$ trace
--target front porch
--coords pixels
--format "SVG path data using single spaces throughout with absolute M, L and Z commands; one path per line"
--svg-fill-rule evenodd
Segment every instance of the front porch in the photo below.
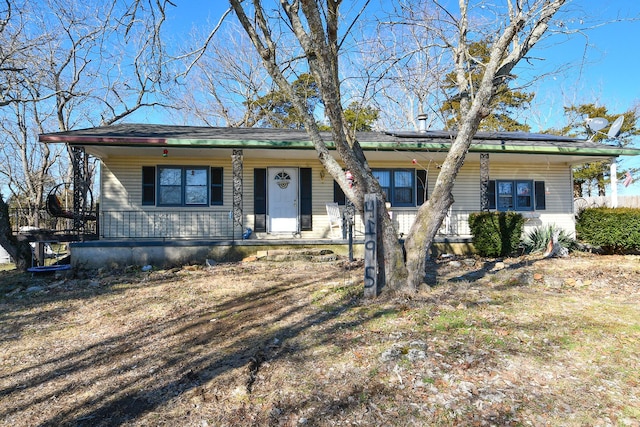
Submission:
M 161 210 L 144 211 L 100 211 L 100 240 L 71 243 L 70 247 L 72 266 L 83 269 L 115 268 L 129 265 L 162 267 L 162 268 L 192 263 L 202 264 L 211 259 L 220 262 L 238 261 L 257 254 L 285 248 L 298 251 L 307 249 L 316 251 L 324 249 L 338 255 L 362 259 L 364 252 L 364 227 L 360 217 L 356 216 L 351 236 L 345 222 L 340 234 L 323 225 L 319 233 L 302 232 L 290 234 L 251 233 L 248 237 L 245 233 L 247 228 L 234 227 L 232 215 L 228 212 L 204 210 L 177 211 Z M 473 253 L 467 220 L 470 212 L 452 210 L 443 224 L 432 249 L 434 255 L 442 253 Z M 407 234 L 415 218 L 416 209 L 392 210 L 391 214 L 398 231 L 400 241 Z M 322 216 L 317 223 L 322 224 L 329 220 Z
M 307 249 L 315 251 L 326 250 L 334 254 L 346 257 L 351 256 L 356 260 L 364 257 L 364 239 L 355 239 L 350 243 L 348 239 L 311 239 L 294 238 L 290 239 L 212 240 L 165 239 L 161 240 L 101 240 L 70 243 L 71 263 L 74 268 L 87 270 L 100 269 L 111 269 L 128 266 L 144 266 L 149 265 L 159 268 L 166 268 L 180 265 L 195 264 L 204 265 L 209 259 L 218 262 L 236 262 L 258 254 L 285 249 L 300 251 Z M 470 237 L 452 237 L 438 236 L 430 252 L 434 256 L 444 253 L 467 254 L 474 253 Z
M 257 240 L 273 240 L 284 241 L 293 237 L 295 242 L 301 238 L 306 240 L 323 241 L 348 238 L 348 225 L 344 217 L 341 233 L 331 229 L 327 216 L 319 215 L 314 221 L 314 230 L 283 234 L 259 233 L 252 232 L 247 236 L 246 228 L 253 229 L 252 216 L 248 216 L 243 227 L 234 226 L 233 216 L 231 212 L 202 209 L 202 210 L 105 210 L 100 212 L 99 231 L 100 239 L 147 239 L 162 240 L 189 239 L 218 241 Z M 448 238 L 470 237 L 468 218 L 471 211 L 451 209 L 438 233 L 439 237 Z M 416 215 L 416 209 L 393 209 L 390 214 L 398 232 L 398 237 L 402 238 L 408 234 Z M 364 225 L 360 216 L 356 215 L 353 226 L 353 239 L 362 239 L 364 235 Z
M 150 265 L 165 267 L 193 263 L 204 263 L 207 258 L 219 261 L 238 261 L 261 252 L 284 248 L 303 249 L 327 249 L 338 255 L 363 258 L 364 226 L 360 216 L 356 215 L 350 237 L 348 224 L 345 219 L 341 230 L 332 230 L 328 225 L 328 216 L 318 215 L 315 221 L 318 230 L 288 234 L 252 233 L 247 237 L 246 227 L 235 226 L 230 212 L 203 209 L 199 210 L 98 210 L 97 221 L 92 223 L 88 234 L 81 235 L 73 231 L 72 220 L 52 217 L 44 210 L 39 211 L 39 227 L 25 226 L 23 212 L 12 211 L 12 224 L 17 237 L 36 243 L 35 257 L 39 266 L 44 264 L 43 248 L 47 243 L 64 243 L 68 245 L 73 267 L 84 269 L 113 268 L 130 265 Z M 472 251 L 468 222 L 469 211 L 451 210 L 443 223 L 433 248 L 433 253 L 468 253 Z M 408 233 L 416 215 L 416 209 L 392 209 L 391 215 L 398 231 L 398 237 L 401 241 Z

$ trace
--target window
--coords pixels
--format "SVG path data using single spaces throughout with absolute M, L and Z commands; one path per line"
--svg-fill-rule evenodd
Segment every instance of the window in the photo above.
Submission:
M 159 189 L 158 194 L 158 205 L 182 205 L 182 168 L 158 168 L 158 185 Z
M 204 167 L 158 167 L 158 179 L 157 206 L 200 206 L 207 205 L 209 196 L 208 187 L 208 168 Z
M 185 179 L 184 198 L 186 205 L 204 205 L 208 204 L 208 191 L 207 187 L 208 181 L 207 169 L 202 169 L 190 168 L 184 170 Z
M 492 207 L 491 196 L 497 198 L 496 208 L 500 211 L 506 211 L 510 210 L 517 211 L 530 211 L 534 210 L 534 201 L 541 201 L 535 198 L 534 191 L 534 182 L 529 180 L 516 180 L 512 181 L 500 180 L 495 181 L 491 181 L 489 193 L 490 201 L 490 207 Z M 538 203 L 538 209 L 544 209 L 544 200 L 542 203 Z M 536 182 L 536 189 L 541 186 Z M 496 184 L 493 188 L 491 184 Z
M 403 170 L 374 170 L 373 173 L 380 183 L 387 196 L 387 200 L 394 206 L 411 206 L 422 205 L 427 199 L 427 175 L 425 170 Z M 345 205 L 346 201 L 345 194 L 339 186 L 334 180 L 333 197 L 333 201 L 341 205 Z M 415 193 L 415 200 L 411 197 Z M 394 183 L 393 187 L 390 182 Z M 392 196 L 388 196 L 391 192 Z
M 142 166 L 142 205 L 149 206 L 194 206 L 223 205 L 223 167 L 211 167 L 153 166 Z
M 415 170 L 405 169 L 379 169 L 371 171 L 380 184 L 387 197 L 387 201 L 396 207 L 401 206 L 415 206 L 416 202 L 415 196 L 416 192 L 415 185 Z

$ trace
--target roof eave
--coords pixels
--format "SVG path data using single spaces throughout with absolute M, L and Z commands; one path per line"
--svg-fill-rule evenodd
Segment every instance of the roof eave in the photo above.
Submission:
M 39 136 L 39 141 L 45 143 L 66 143 L 71 145 L 102 146 L 127 146 L 134 147 L 155 146 L 159 145 L 177 147 L 249 149 L 253 148 L 270 149 L 314 149 L 313 142 L 301 140 L 262 140 L 258 139 L 246 140 L 158 138 L 146 137 L 111 137 L 77 136 L 54 134 L 43 134 Z M 631 148 L 605 146 L 597 147 L 585 147 L 565 145 L 558 146 L 534 144 L 525 145 L 521 143 L 515 144 L 503 141 L 498 144 L 488 144 L 483 141 L 473 142 L 468 152 L 504 153 L 595 156 L 602 157 L 633 156 L 640 155 L 640 150 Z M 443 152 L 448 151 L 451 145 L 449 141 L 445 142 L 441 141 L 391 142 L 373 142 L 361 141 L 360 144 L 365 151 L 430 151 Z M 328 142 L 329 149 L 333 148 L 333 144 Z

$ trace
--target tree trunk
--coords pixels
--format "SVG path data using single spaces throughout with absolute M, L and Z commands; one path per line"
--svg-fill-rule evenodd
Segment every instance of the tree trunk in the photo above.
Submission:
M 483 116 L 483 106 L 491 97 L 491 92 L 488 88 L 485 92 L 480 91 L 477 98 L 468 113 L 468 120 L 464 122 L 451 146 L 448 154 L 441 167 L 431 198 L 424 204 L 419 209 L 414 223 L 405 242 L 405 249 L 407 259 L 406 263 L 408 278 L 406 286 L 412 289 L 417 289 L 424 280 L 425 274 L 426 256 L 442 223 L 454 201 L 452 192 L 457 175 L 463 164 L 467 151 L 476 132 Z
M 410 289 L 417 289 L 424 280 L 426 269 L 425 269 L 428 250 L 430 249 L 438 230 L 447 214 L 449 208 L 453 203 L 453 198 L 449 190 L 448 194 L 435 198 L 435 194 L 424 204 L 419 209 L 417 215 L 405 242 L 407 277 L 406 287 Z
M 574 198 L 582 197 L 583 195 L 583 181 L 581 180 L 574 180 L 573 187 L 573 192 Z
M 0 244 L 9 254 L 14 259 L 17 270 L 25 271 L 31 266 L 32 256 L 32 252 L 31 247 L 27 241 L 19 241 L 13 234 L 10 222 L 10 218 L 8 210 L 8 206 L 4 201 L 2 196 L 0 194 Z
M 408 285 L 407 267 L 406 268 L 402 246 L 399 241 L 397 233 L 390 216 L 385 207 L 384 199 L 379 199 L 378 215 L 379 231 L 377 242 L 379 262 L 377 267 L 382 270 L 379 275 L 386 289 L 381 289 L 382 292 L 406 293 L 413 291 Z M 378 198 L 382 195 L 378 193 Z
M 602 197 L 606 196 L 606 186 L 604 174 L 601 173 L 598 177 L 597 182 L 598 192 L 598 196 Z
M 378 279 L 391 290 L 416 290 L 424 278 L 426 254 L 453 201 L 452 191 L 456 177 L 481 120 L 491 112 L 490 102 L 497 88 L 511 77 L 511 71 L 547 30 L 549 21 L 566 0 L 549 0 L 511 9 L 506 25 L 492 44 L 488 62 L 482 64 L 484 71 L 478 89 L 470 91 L 468 41 L 468 2 L 460 0 L 460 18 L 456 23 L 458 42 L 453 48 L 457 91 L 460 98 L 461 120 L 458 133 L 441 168 L 431 199 L 420 208 L 405 244 L 406 260 L 405 265 L 395 228 L 385 208 L 378 209 L 379 230 L 377 242 L 378 260 Z M 380 207 L 384 206 L 384 193 L 374 177 L 360 146 L 346 125 L 341 101 L 340 78 L 338 70 L 339 53 L 343 35 L 339 35 L 339 1 L 327 1 L 323 8 L 323 2 L 309 0 L 280 2 L 286 25 L 296 37 L 319 90 L 331 128 L 334 146 L 342 164 L 334 159 L 319 133 L 315 117 L 307 111 L 305 101 L 296 95 L 284 72 L 292 66 L 290 61 L 279 59 L 282 53 L 274 39 L 262 2 L 254 1 L 251 18 L 246 13 L 242 0 L 230 0 L 230 4 L 263 60 L 264 64 L 274 81 L 293 103 L 300 114 L 304 117 L 305 127 L 310 135 L 322 164 L 362 215 L 365 194 L 375 194 Z M 353 189 L 344 177 L 343 166 L 351 172 L 357 182 Z

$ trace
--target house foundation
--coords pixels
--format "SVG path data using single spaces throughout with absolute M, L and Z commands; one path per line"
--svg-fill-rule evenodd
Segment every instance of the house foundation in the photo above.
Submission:
M 103 241 L 95 241 L 75 242 L 70 244 L 71 262 L 73 269 L 90 270 L 103 268 L 112 269 L 134 265 L 139 266 L 151 265 L 160 269 L 189 264 L 203 264 L 208 260 L 219 262 L 236 262 L 263 252 L 286 249 L 297 250 L 328 250 L 338 255 L 348 257 L 350 248 L 347 240 L 307 240 L 294 239 L 271 241 L 257 240 L 235 241 L 178 240 L 164 241 Z M 432 246 L 432 253 L 435 257 L 445 253 L 464 255 L 473 254 L 473 246 L 469 238 L 458 238 L 454 239 L 441 239 Z M 354 258 L 361 259 L 364 255 L 364 240 L 353 241 L 352 251 Z

